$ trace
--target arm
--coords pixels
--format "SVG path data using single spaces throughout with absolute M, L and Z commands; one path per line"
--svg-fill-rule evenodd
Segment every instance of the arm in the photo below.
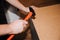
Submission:
M 11 34 L 17 34 L 23 32 L 27 27 L 26 23 L 27 25 L 28 23 L 29 22 L 22 20 L 17 20 L 9 24 L 6 24 L 0 25 L 0 35 Z
M 24 7 L 24 5 L 23 5 L 18 1 L 20 0 L 5 0 L 8 2 L 12 5 L 21 10 L 26 11 L 24 12 L 29 12 L 29 8 L 28 7 Z
M 10 30 L 8 25 L 10 24 L 2 24 L 4 25 L 0 25 L 0 35 L 2 35 L 10 33 L 11 30 Z

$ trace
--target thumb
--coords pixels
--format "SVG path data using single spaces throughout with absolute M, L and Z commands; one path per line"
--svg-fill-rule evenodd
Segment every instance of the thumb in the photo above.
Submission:
M 24 20 L 24 22 L 23 20 L 24 24 L 28 24 L 28 22 Z

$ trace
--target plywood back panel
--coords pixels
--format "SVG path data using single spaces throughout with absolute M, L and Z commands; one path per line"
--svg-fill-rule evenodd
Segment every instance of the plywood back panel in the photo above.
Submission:
M 44 40 L 60 40 L 60 4 L 55 4 L 57 5 L 53 5 L 39 8 L 35 7 L 33 7 L 36 13 L 36 18 L 37 19 L 33 20 L 33 22 L 35 26 L 35 28 L 39 36 L 39 39 Z

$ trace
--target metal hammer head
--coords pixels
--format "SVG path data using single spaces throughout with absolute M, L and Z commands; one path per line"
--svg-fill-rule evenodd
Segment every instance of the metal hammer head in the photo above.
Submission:
M 35 14 L 36 16 L 34 9 L 31 7 L 29 7 L 30 12 L 32 12 L 32 18 L 35 19 Z

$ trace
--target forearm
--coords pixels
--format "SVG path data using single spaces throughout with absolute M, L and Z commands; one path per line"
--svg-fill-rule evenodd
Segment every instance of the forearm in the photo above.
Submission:
M 26 9 L 23 4 L 20 3 L 19 0 L 5 0 L 8 2 L 12 5 L 21 10 L 25 11 L 26 12 Z M 30 11 L 28 10 L 27 10 L 28 13 Z
M 10 29 L 8 25 L 9 24 L 2 24 L 4 25 L 0 25 L 0 35 L 10 34 L 8 33 L 10 33 Z

